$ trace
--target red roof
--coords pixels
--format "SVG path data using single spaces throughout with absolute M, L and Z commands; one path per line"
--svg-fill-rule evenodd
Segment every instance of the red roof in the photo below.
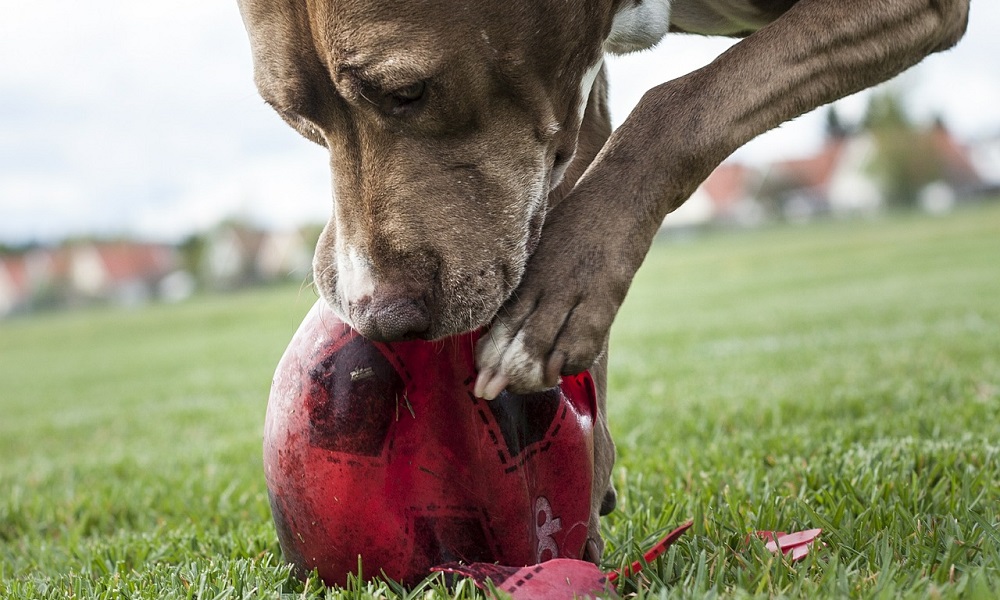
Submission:
M 96 243 L 94 249 L 98 255 L 110 281 L 117 282 L 139 279 L 153 279 L 164 276 L 176 268 L 177 264 L 175 251 L 169 246 L 128 242 Z
M 748 190 L 755 175 L 755 170 L 738 163 L 723 163 L 716 168 L 701 185 L 718 210 L 724 211 L 737 203 L 747 195 Z
M 27 295 L 29 286 L 27 265 L 23 256 L 16 256 L 0 257 L 0 270 L 4 271 L 12 284 L 15 292 L 20 296 Z
M 844 138 L 830 138 L 817 154 L 807 158 L 782 161 L 776 162 L 773 167 L 775 173 L 781 177 L 790 180 L 799 186 L 809 188 L 824 188 L 830 182 L 846 143 Z
M 966 182 L 979 182 L 978 173 L 970 158 L 968 149 L 959 143 L 941 123 L 936 123 L 928 133 L 932 144 L 943 162 L 949 178 Z

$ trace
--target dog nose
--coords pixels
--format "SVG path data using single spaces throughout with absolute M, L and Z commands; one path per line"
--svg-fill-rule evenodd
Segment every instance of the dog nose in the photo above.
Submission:
M 425 301 L 421 298 L 414 298 L 403 296 L 379 297 L 367 297 L 350 307 L 351 319 L 356 330 L 364 337 L 377 342 L 392 342 L 419 338 L 430 329 L 430 315 Z

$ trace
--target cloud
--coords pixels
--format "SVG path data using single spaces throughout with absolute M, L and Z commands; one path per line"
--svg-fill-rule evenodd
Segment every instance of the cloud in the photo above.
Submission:
M 301 151 L 285 153 L 281 156 L 254 159 L 206 179 L 187 182 L 182 191 L 166 203 L 145 205 L 133 221 L 133 229 L 144 237 L 165 240 L 177 240 L 191 233 L 204 231 L 227 219 L 235 219 L 253 224 L 279 229 L 293 228 L 305 223 L 323 223 L 329 218 L 332 202 L 325 152 L 318 147 L 303 147 Z
M 10 241 L 48 240 L 66 235 L 131 231 L 158 238 L 181 235 L 186 218 L 190 228 L 207 226 L 206 219 L 227 217 L 226 211 L 240 209 L 226 193 L 242 180 L 257 190 L 269 189 L 285 206 L 269 218 L 281 222 L 287 214 L 316 219 L 308 203 L 330 204 L 326 156 L 289 129 L 263 104 L 253 87 L 248 44 L 235 2 L 204 2 L 192 0 L 158 3 L 100 0 L 84 3 L 56 0 L 45 3 L 21 3 L 7 10 L 0 28 L 0 55 L 14 59 L 0 62 L 0 239 Z M 289 172 L 289 162 L 303 161 L 298 173 Z M 268 212 L 260 207 L 251 211 L 264 221 Z M 296 193 L 278 194 L 283 185 Z
M 42 2 L 9 3 L 0 22 L 0 146 L 0 241 L 52 240 L 70 234 L 137 232 L 149 237 L 172 238 L 232 215 L 288 225 L 300 220 L 325 220 L 331 202 L 326 152 L 299 138 L 264 105 L 253 87 L 249 46 L 235 2 L 96 0 L 84 3 L 67 0 Z M 954 52 L 931 58 L 914 72 L 912 106 L 920 115 L 941 112 L 965 135 L 983 135 L 1000 130 L 1000 74 L 993 63 L 1000 47 L 990 27 L 1000 20 L 1000 4 L 974 1 L 970 34 Z M 709 62 L 733 41 L 689 36 L 671 36 L 654 51 L 611 61 L 611 102 L 615 122 L 620 122 L 646 89 Z M 750 161 L 799 153 L 818 143 L 822 116 L 815 112 L 762 137 L 739 152 Z M 863 96 L 840 103 L 856 113 L 863 104 Z

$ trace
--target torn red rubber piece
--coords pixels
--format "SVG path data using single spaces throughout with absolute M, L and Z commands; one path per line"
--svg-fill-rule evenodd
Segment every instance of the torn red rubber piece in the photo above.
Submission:
M 645 553 L 642 559 L 621 570 L 612 571 L 606 574 L 600 571 L 596 565 L 587 561 L 572 559 L 554 559 L 535 565 L 519 568 L 486 563 L 463 564 L 459 563 L 449 563 L 432 568 L 431 571 L 457 574 L 471 578 L 480 589 L 489 590 L 487 581 L 491 581 L 496 588 L 508 594 L 515 600 L 567 600 L 571 598 L 583 598 L 595 593 L 616 599 L 612 585 L 619 577 L 637 574 L 648 564 L 664 553 L 694 522 L 689 521 L 669 533 Z
M 789 555 L 792 561 L 802 560 L 808 553 L 810 548 L 823 530 L 817 528 L 788 534 L 784 532 L 766 531 L 757 531 L 754 535 L 768 542 L 764 546 L 773 553 L 781 552 L 782 554 Z
M 693 525 L 693 521 L 689 521 L 674 530 L 658 542 L 649 550 L 644 554 L 642 560 L 638 560 L 632 563 L 629 567 L 619 570 L 612 571 L 608 575 L 609 582 L 614 583 L 620 576 L 631 576 L 638 573 L 647 565 L 660 556 L 688 529 Z
M 596 595 L 607 597 L 617 597 L 611 588 L 609 577 L 602 573 L 597 566 L 590 562 L 576 559 L 554 559 L 538 564 L 520 568 L 484 563 L 469 564 L 449 563 L 432 568 L 431 571 L 457 574 L 471 578 L 479 589 L 490 590 L 486 581 L 492 581 L 495 588 L 509 595 L 514 600 L 566 600 Z

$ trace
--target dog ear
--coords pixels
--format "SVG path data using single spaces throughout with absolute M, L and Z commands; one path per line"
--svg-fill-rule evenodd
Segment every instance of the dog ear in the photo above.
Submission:
M 238 0 L 240 10 L 249 38 L 254 66 L 254 79 L 261 96 L 287 120 L 292 115 L 311 119 L 319 109 L 324 92 L 331 86 L 329 76 L 316 50 L 312 36 L 306 4 L 297 0 Z

